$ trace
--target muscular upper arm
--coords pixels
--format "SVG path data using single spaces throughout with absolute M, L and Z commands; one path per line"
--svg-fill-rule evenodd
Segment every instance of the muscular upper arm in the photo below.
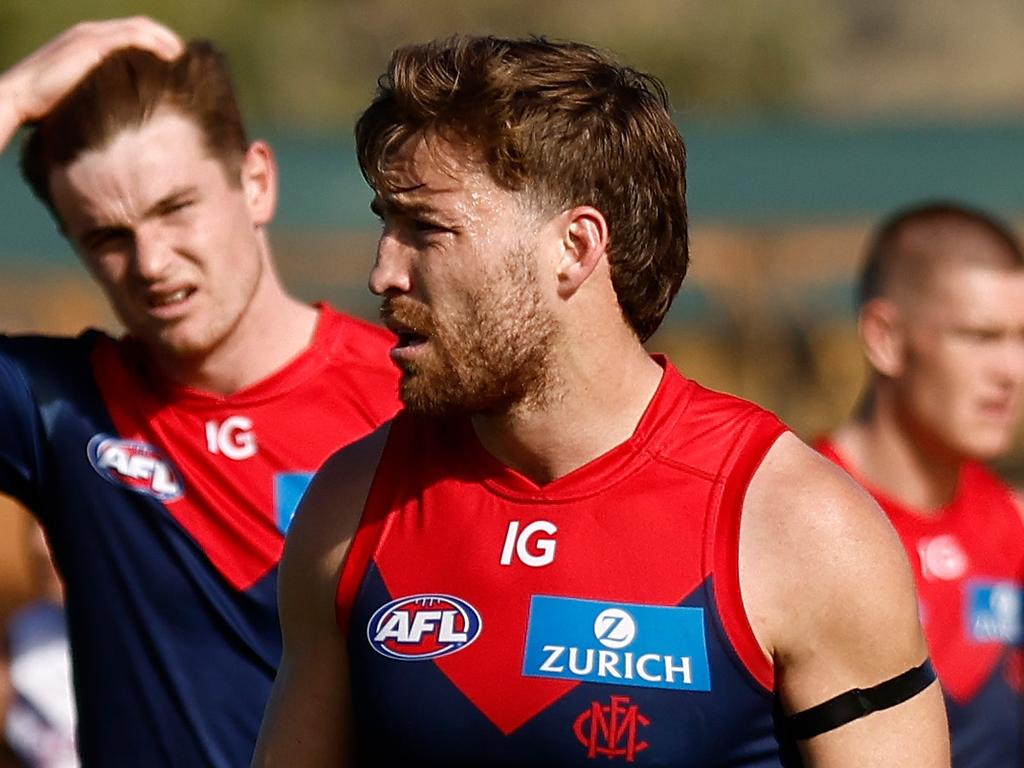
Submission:
M 792 436 L 785 434 L 771 450 L 751 482 L 744 505 L 740 544 L 740 579 L 744 603 L 758 639 L 775 666 L 778 693 L 785 712 L 800 712 L 851 689 L 872 687 L 920 664 L 928 654 L 919 623 L 913 576 L 899 540 L 878 507 L 855 483 Z M 949 766 L 949 754 L 944 710 L 938 684 L 899 705 L 870 715 L 801 743 L 805 757 L 812 766 Z
M 315 476 L 291 525 L 279 571 L 279 604 L 283 641 L 283 656 L 266 710 L 254 759 L 253 766 L 296 766 L 311 768 L 345 765 L 349 744 L 350 714 L 346 646 L 335 619 L 336 590 L 345 556 L 356 530 L 388 432 L 388 425 L 334 455 Z

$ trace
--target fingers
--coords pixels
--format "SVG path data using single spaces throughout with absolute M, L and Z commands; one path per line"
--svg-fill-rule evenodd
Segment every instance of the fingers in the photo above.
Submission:
M 90 31 L 104 55 L 122 48 L 134 47 L 147 50 L 164 59 L 174 59 L 184 51 L 185 44 L 175 32 L 164 25 L 146 16 L 136 16 L 128 18 L 94 22 L 95 28 Z
M 83 22 L 70 28 L 0 75 L 0 132 L 13 121 L 16 125 L 39 118 L 49 110 L 93 68 L 114 51 L 131 47 L 143 49 L 165 59 L 174 59 L 184 51 L 185 44 L 177 34 L 164 25 L 144 15 L 111 20 Z

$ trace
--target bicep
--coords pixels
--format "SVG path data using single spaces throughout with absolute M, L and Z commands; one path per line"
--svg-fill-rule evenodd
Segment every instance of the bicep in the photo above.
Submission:
M 348 707 L 346 653 L 344 640 L 333 619 L 333 588 L 347 542 L 330 542 L 329 516 L 323 478 L 317 478 L 311 486 L 297 513 L 288 537 L 279 575 L 279 611 L 282 627 L 283 653 L 265 713 L 253 766 L 303 765 L 313 768 L 339 765 L 346 742 Z
M 351 714 L 346 641 L 336 620 L 335 608 L 337 588 L 350 541 L 354 538 L 387 432 L 385 428 L 334 455 L 315 476 L 297 512 L 287 538 L 279 576 L 279 609 L 282 628 L 283 654 L 262 725 L 253 766 L 301 766 L 312 768 L 346 765 L 351 751 Z
M 884 515 L 858 486 L 803 446 L 783 445 L 773 458 L 771 453 L 750 487 L 741 529 L 741 586 L 749 614 L 759 618 L 756 630 L 775 665 L 778 695 L 784 711 L 790 715 L 806 710 L 850 690 L 871 688 L 921 664 L 928 654 L 919 622 L 913 576 L 903 548 Z M 800 743 L 811 766 L 949 766 L 944 706 L 936 683 L 901 703 L 859 718 Z
M 347 765 L 351 729 L 347 661 L 344 642 L 339 633 L 334 637 L 325 632 L 310 643 L 286 646 L 267 706 L 253 763 L 253 767 L 302 765 L 306 768 L 332 768 Z
M 950 761 L 948 736 L 941 690 L 937 680 L 921 693 L 896 706 L 876 712 L 810 739 L 799 743 L 802 755 L 808 768 L 886 768 L 890 766 L 912 766 L 923 768 L 948 768 Z

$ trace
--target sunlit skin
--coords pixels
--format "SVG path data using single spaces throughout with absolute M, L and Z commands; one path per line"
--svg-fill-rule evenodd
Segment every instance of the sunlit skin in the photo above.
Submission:
M 528 194 L 501 188 L 465 148 L 435 136 L 413 136 L 389 156 L 384 179 L 373 205 L 384 223 L 369 287 L 384 298 L 384 320 L 400 337 L 392 356 L 403 371 L 403 400 L 430 413 L 471 409 L 474 429 L 483 446 L 498 459 L 541 483 L 563 476 L 630 437 L 661 379 L 662 369 L 647 354 L 619 310 L 607 259 L 608 227 L 604 216 L 592 206 L 577 206 L 561 211 L 543 211 L 532 205 Z
M 926 279 L 867 304 L 861 314 L 861 329 L 866 354 L 875 372 L 872 385 L 856 416 L 835 433 L 836 444 L 867 481 L 924 514 L 938 513 L 955 495 L 960 464 L 967 459 L 990 460 L 1010 449 L 1024 408 L 1024 270 L 981 265 L 947 264 L 936 267 Z
M 316 322 L 314 309 L 299 306 L 283 293 L 272 268 L 264 227 L 272 217 L 275 201 L 272 157 L 266 145 L 256 142 L 242 159 L 240 178 L 230 179 L 223 164 L 209 155 L 194 122 L 176 113 L 164 110 L 138 128 L 121 131 L 108 145 L 85 152 L 68 166 L 51 173 L 52 197 L 66 234 L 130 334 L 145 343 L 158 366 L 180 382 L 229 392 L 273 371 L 295 353 L 295 339 L 307 338 Z
M 900 411 L 909 430 L 922 441 L 947 450 L 959 458 L 992 459 L 1009 449 L 1024 406 L 1024 272 L 1015 273 L 981 267 L 958 267 L 938 271 L 927 288 L 928 294 L 904 309 L 905 348 L 902 374 L 895 384 Z
M 549 396 L 552 377 L 549 356 L 557 325 L 537 280 L 536 233 L 523 228 L 523 208 L 515 194 L 499 188 L 481 170 L 463 166 L 456 178 L 430 149 L 430 144 L 416 140 L 397 153 L 386 172 L 387 188 L 380 191 L 370 207 L 383 222 L 376 262 L 369 281 L 372 290 L 383 297 L 382 318 L 400 338 L 391 356 L 403 372 L 402 399 L 410 410 L 434 414 L 456 411 L 497 412 L 539 404 Z

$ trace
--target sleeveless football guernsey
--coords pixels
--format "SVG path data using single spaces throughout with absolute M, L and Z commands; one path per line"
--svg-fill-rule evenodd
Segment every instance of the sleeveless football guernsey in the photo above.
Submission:
M 945 508 L 929 515 L 913 510 L 860 479 L 830 441 L 819 441 L 816 447 L 860 482 L 878 501 L 900 536 L 915 572 L 922 621 L 933 664 L 942 686 L 950 725 L 954 768 L 1016 768 L 1024 764 L 1022 721 L 1024 715 L 1021 661 L 1021 587 L 1024 576 L 1024 525 L 1009 489 L 984 465 L 969 461 L 962 466 L 955 499 Z
M 139 344 L 89 331 L 78 338 L 0 337 L 0 490 L 18 498 L 43 523 L 66 588 L 67 614 L 79 715 L 79 747 L 84 766 L 175 766 L 231 768 L 248 765 L 280 654 L 276 583 L 284 529 L 311 475 L 335 449 L 370 432 L 397 411 L 397 371 L 388 358 L 391 334 L 323 307 L 312 344 L 292 362 L 268 378 L 230 396 L 216 396 L 176 387 L 146 374 Z
M 338 588 L 338 621 L 348 641 L 358 765 L 532 766 L 655 765 L 687 766 L 779 766 L 782 762 L 774 728 L 773 668 L 758 646 L 739 599 L 737 554 L 740 510 L 749 479 L 785 427 L 772 415 L 747 402 L 700 388 L 659 358 L 666 369 L 660 387 L 631 439 L 577 470 L 541 487 L 496 461 L 479 445 L 468 422 L 437 422 L 401 414 L 392 425 Z

